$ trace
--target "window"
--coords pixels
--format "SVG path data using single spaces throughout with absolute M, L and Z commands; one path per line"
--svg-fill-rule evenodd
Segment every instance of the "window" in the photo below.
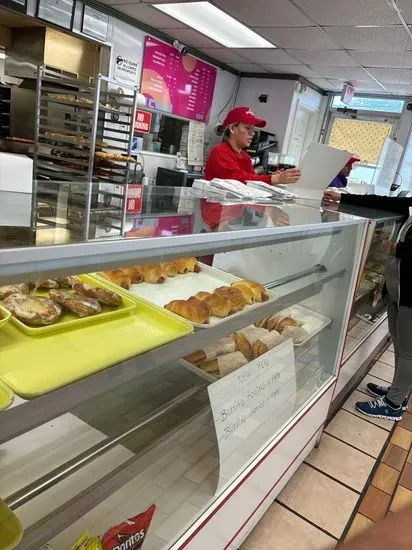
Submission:
M 332 104 L 332 108 L 344 108 L 361 110 L 366 111 L 384 112 L 393 113 L 401 113 L 404 106 L 404 100 L 385 98 L 361 97 L 355 96 L 350 106 L 348 106 L 341 102 L 340 95 L 335 95 Z
M 184 139 L 182 141 L 182 132 L 189 127 L 189 122 L 184 120 L 167 115 L 154 112 L 153 111 L 149 133 L 141 133 L 135 131 L 134 150 L 139 152 L 139 150 L 174 155 L 180 151 L 184 157 L 187 153 L 187 145 Z M 182 151 L 182 147 L 185 147 L 185 151 Z
M 404 153 L 404 155 L 398 172 L 402 180 L 397 182 L 401 184 L 401 190 L 405 190 L 412 191 L 412 133 L 410 133 Z

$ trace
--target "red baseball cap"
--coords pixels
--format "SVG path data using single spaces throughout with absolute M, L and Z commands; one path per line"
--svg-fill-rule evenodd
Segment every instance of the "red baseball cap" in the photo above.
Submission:
M 360 159 L 356 157 L 352 156 L 347 162 L 346 164 L 351 166 L 355 163 L 360 161 Z
M 223 123 L 224 129 L 233 124 L 241 123 L 256 126 L 254 127 L 262 128 L 266 126 L 266 121 L 257 117 L 256 116 L 250 107 L 245 106 L 241 106 L 233 109 L 229 112 L 225 119 Z

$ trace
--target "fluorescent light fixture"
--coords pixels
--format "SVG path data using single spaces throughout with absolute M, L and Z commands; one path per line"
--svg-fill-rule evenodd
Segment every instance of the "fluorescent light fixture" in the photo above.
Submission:
M 205 0 L 199 2 L 179 3 L 155 4 L 154 7 L 172 17 L 219 43 L 229 48 L 275 48 L 275 46 L 259 35 L 235 19 Z M 251 9 L 253 9 L 252 2 Z

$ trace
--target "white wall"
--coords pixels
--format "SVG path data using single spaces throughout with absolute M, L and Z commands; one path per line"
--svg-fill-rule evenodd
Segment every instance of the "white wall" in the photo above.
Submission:
M 236 105 L 246 105 L 251 107 L 257 116 L 264 118 L 268 122 L 265 130 L 275 133 L 279 142 L 279 149 L 281 151 L 287 128 L 294 95 L 295 80 L 278 80 L 254 78 L 242 78 L 240 86 L 239 93 L 237 98 Z M 262 94 L 268 94 L 268 99 L 267 103 L 260 103 L 258 97 Z

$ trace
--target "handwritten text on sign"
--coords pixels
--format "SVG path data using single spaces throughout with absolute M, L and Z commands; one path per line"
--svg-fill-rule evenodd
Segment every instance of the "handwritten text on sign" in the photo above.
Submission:
M 209 386 L 208 391 L 217 435 L 220 461 L 219 488 L 235 477 L 241 468 L 246 466 L 249 462 L 273 437 L 289 419 L 295 406 L 296 383 L 294 349 L 292 340 L 288 339 L 272 350 Z

